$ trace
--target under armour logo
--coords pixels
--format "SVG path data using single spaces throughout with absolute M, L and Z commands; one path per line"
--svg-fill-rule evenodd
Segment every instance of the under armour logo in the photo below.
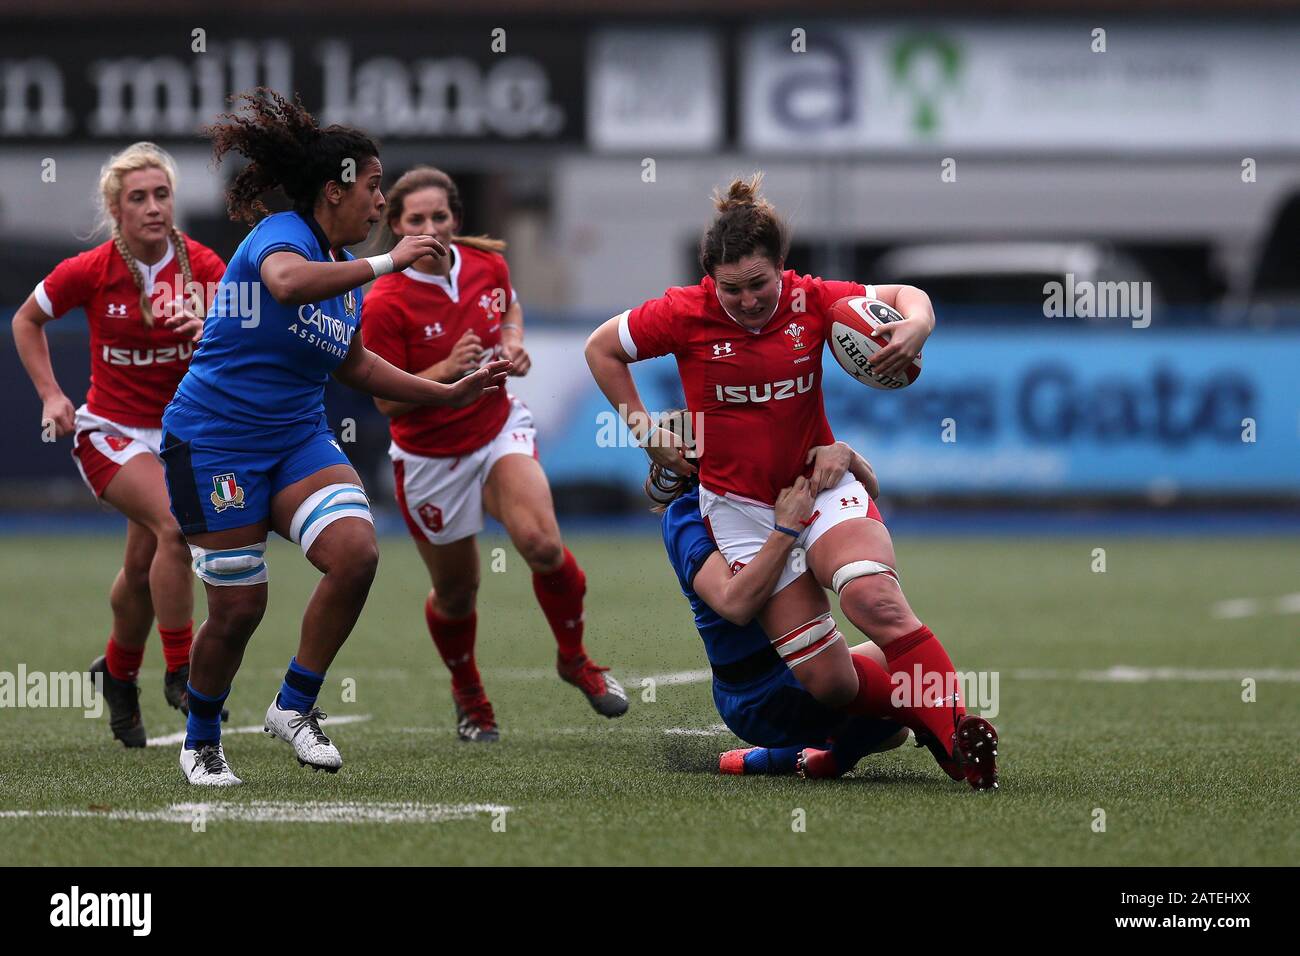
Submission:
M 524 432 L 515 431 L 511 433 L 512 435 L 512 440 L 519 442 L 523 442 L 527 440 L 527 436 Z
M 712 345 L 713 355 L 715 358 L 733 354 L 731 343 L 727 342 L 716 343 Z
M 846 508 L 851 506 L 860 507 L 860 502 L 857 496 L 852 496 L 850 497 L 841 497 L 840 499 L 842 508 Z
M 424 325 L 424 334 L 426 339 L 443 335 L 444 331 L 440 323 L 434 323 L 433 325 Z
M 127 314 L 127 304 L 122 304 L 108 303 L 106 307 L 108 317 L 125 317 Z

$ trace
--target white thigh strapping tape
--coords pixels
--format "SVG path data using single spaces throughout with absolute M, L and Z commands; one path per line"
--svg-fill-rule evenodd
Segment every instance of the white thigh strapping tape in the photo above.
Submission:
M 816 656 L 842 638 L 830 613 L 827 613 L 794 629 L 772 642 L 773 646 L 789 668 L 793 667 Z
M 321 488 L 306 499 L 295 512 L 290 525 L 290 539 L 301 546 L 304 553 L 308 552 L 319 534 L 334 521 L 346 517 L 359 517 L 373 524 L 368 498 L 360 486 L 349 483 L 337 483 Z

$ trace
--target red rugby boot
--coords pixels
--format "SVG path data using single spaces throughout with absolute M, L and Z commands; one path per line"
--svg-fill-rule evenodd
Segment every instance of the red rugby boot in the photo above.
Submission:
M 581 652 L 567 659 L 562 654 L 557 657 L 557 671 L 560 677 L 580 690 L 596 712 L 608 718 L 617 718 L 628 710 L 628 699 L 626 693 L 618 681 L 607 674 L 609 668 L 594 664 L 586 654 Z
M 838 767 L 831 751 L 812 748 L 806 748 L 799 753 L 796 763 L 796 772 L 802 779 L 834 779 L 843 776 Z
M 965 779 L 974 790 L 998 790 L 997 756 L 998 738 L 996 729 L 987 719 L 968 713 L 959 720 L 953 738 L 953 754 L 959 759 Z

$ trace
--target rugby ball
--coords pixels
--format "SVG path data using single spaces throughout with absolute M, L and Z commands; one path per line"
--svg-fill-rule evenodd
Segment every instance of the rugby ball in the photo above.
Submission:
M 874 370 L 868 362 L 869 358 L 888 343 L 887 337 L 878 334 L 878 330 L 886 324 L 902 320 L 903 316 L 895 309 L 876 299 L 863 296 L 851 296 L 840 299 L 833 304 L 830 311 L 831 328 L 828 340 L 832 353 L 839 364 L 846 372 L 860 382 L 873 388 L 888 390 L 904 388 L 916 380 L 921 370 L 921 355 L 917 355 L 901 373 L 884 375 Z

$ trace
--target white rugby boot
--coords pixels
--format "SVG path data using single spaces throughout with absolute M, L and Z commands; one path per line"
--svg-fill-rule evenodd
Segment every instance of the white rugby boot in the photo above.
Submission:
M 307 714 L 279 707 L 278 695 L 266 712 L 264 728 L 265 733 L 290 743 L 293 747 L 300 765 L 332 773 L 336 773 L 342 764 L 341 754 L 325 733 L 320 729 L 319 722 L 328 716 L 315 706 Z
M 183 742 L 179 762 L 189 784 L 200 786 L 223 787 L 242 785 L 242 780 L 235 775 L 226 760 L 222 746 L 219 742 L 202 746 L 195 749 L 187 749 Z

